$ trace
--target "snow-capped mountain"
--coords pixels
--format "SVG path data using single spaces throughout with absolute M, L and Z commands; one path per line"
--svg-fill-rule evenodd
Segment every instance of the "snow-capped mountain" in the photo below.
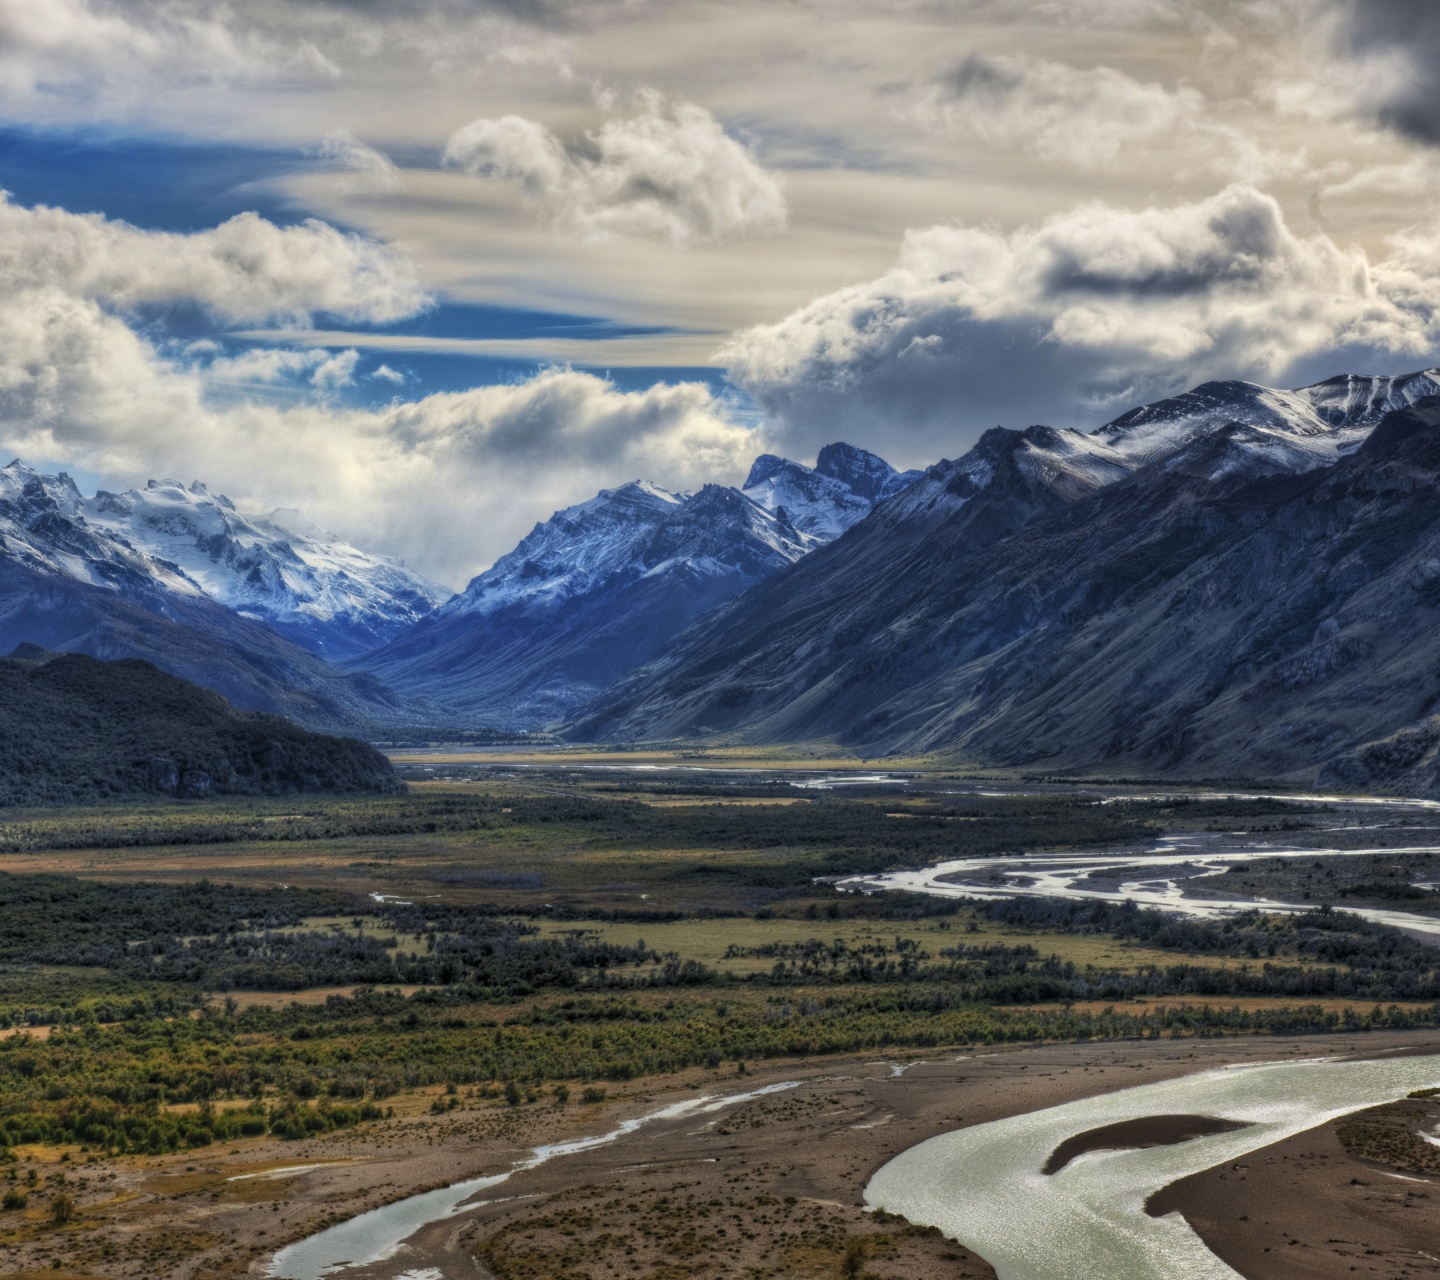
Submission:
M 1429 396 L 1440 394 L 1440 368 L 1400 376 L 1342 375 L 1305 388 L 1302 392 L 1320 418 L 1338 428 L 1373 425 L 1389 412 L 1406 408 Z
M 327 658 L 336 659 L 367 650 L 394 638 L 453 594 L 395 560 L 363 553 L 293 510 L 281 509 L 264 516 L 242 516 L 226 496 L 210 494 L 203 484 L 153 480 L 143 489 L 117 494 L 102 491 L 80 503 L 77 514 L 91 530 L 148 554 L 157 562 L 173 567 L 212 599 Z
M 490 613 L 522 602 L 541 605 L 556 604 L 586 594 L 636 561 L 645 540 L 689 499 L 689 494 L 673 493 L 643 480 L 600 492 L 595 498 L 555 513 L 549 520 L 538 524 L 514 549 L 477 577 L 441 611 L 441 616 Z
M 117 591 L 154 588 L 184 597 L 203 595 L 198 585 L 173 563 L 158 559 L 103 530 L 92 528 L 85 518 L 86 501 L 68 474 L 48 475 L 36 471 L 17 460 L 0 469 L 0 555 L 27 569 Z
M 320 728 L 358 730 L 382 720 L 415 719 L 416 709 L 402 707 L 375 679 L 345 675 L 268 627 L 216 601 L 175 562 L 90 517 L 96 500 L 85 498 L 67 475 L 47 476 L 17 462 L 0 469 L 0 653 L 26 642 L 47 649 L 82 652 L 98 658 L 143 657 L 172 674 L 216 690 L 242 708 L 281 712 Z
M 530 728 L 562 719 L 706 612 L 828 542 L 861 519 L 886 495 L 902 490 L 918 473 L 899 474 L 876 456 L 840 444 L 826 448 L 815 469 L 769 455 L 756 461 L 744 491 L 710 484 L 694 494 L 674 493 L 642 480 L 606 491 L 537 525 L 518 546 L 400 639 L 351 663 L 400 688 L 448 705 L 459 716 Z
M 1440 717 L 1434 716 L 1433 659 L 1440 583 L 1440 371 L 1395 378 L 1342 377 L 1292 392 L 1221 382 L 1133 411 L 1091 435 L 1041 428 L 989 431 L 965 457 L 940 464 L 849 532 L 715 611 L 589 705 L 570 730 L 580 740 L 726 739 L 759 743 L 834 738 L 872 755 L 947 751 L 970 763 L 1101 774 L 1283 777 L 1300 784 L 1399 786 L 1440 795 Z
M 770 453 L 756 459 L 742 488 L 746 496 L 771 513 L 782 512 L 794 528 L 816 539 L 818 544 L 833 540 L 868 514 L 877 503 L 905 489 L 924 473 L 918 471 L 898 472 L 877 455 L 843 443 L 834 443 L 821 449 L 814 469 Z
M 1094 432 L 1095 436 L 1132 465 L 1159 464 L 1207 469 L 1216 479 L 1223 475 L 1299 474 L 1331 463 L 1359 448 L 1383 415 L 1440 391 L 1440 369 L 1396 377 L 1346 375 L 1291 392 L 1240 381 L 1206 383 L 1181 395 L 1133 410 Z

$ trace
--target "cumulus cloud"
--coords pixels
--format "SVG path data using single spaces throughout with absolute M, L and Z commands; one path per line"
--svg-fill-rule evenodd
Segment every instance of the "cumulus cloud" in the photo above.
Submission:
M 283 349 L 254 349 L 235 356 L 217 358 L 202 366 L 208 383 L 242 386 L 257 384 L 282 384 L 300 381 L 318 389 L 333 390 L 354 384 L 359 355 L 354 349 L 337 352 L 318 349 L 295 350 Z
M 296 507 L 361 547 L 398 555 L 431 576 L 457 586 L 517 543 L 534 523 L 558 509 L 593 496 L 598 488 L 645 476 L 675 488 L 692 488 L 714 479 L 737 481 L 762 444 L 754 432 L 730 421 L 704 384 L 662 384 L 627 392 L 592 374 L 555 368 L 524 382 L 439 394 L 370 411 L 327 405 L 323 396 L 278 406 L 258 400 L 216 400 L 206 370 L 170 364 L 115 318 L 78 308 L 29 329 L 0 307 L 0 438 L 10 454 L 72 463 L 122 486 L 163 474 L 196 474 L 246 508 Z M 302 361 L 285 370 L 258 359 L 247 367 L 279 377 L 303 375 Z M 326 374 L 320 361 L 311 376 Z
M 1112 163 L 1125 149 L 1172 138 L 1178 128 L 1194 126 L 1204 105 L 1200 94 L 1189 88 L 1170 90 L 1158 84 L 1142 82 L 1107 66 L 1083 69 L 1063 63 L 1022 56 L 975 54 L 957 63 L 907 96 L 904 113 L 927 128 L 972 135 L 996 149 L 1022 149 L 1049 160 L 1084 166 Z
M 777 231 L 785 226 L 786 202 L 777 180 L 703 108 L 686 102 L 667 106 L 657 93 L 642 94 L 640 113 L 627 118 L 610 118 L 598 129 L 568 144 L 537 122 L 513 115 L 473 121 L 452 134 L 444 154 L 445 163 L 479 176 L 517 180 L 526 199 L 553 224 L 589 239 L 631 236 L 665 237 L 677 244 Z
M 551 510 L 591 497 L 598 487 L 644 477 L 678 488 L 741 475 L 758 446 L 753 431 L 732 421 L 705 385 L 682 383 L 626 392 L 593 375 L 558 368 L 518 383 L 440 394 L 372 409 L 350 407 L 332 394 L 356 383 L 360 358 L 354 350 L 258 349 L 232 354 L 213 342 L 160 342 L 143 327 L 154 306 L 201 307 L 225 323 L 297 323 L 320 312 L 369 323 L 395 320 L 425 306 L 429 299 L 402 257 L 382 245 L 314 221 L 284 228 L 247 214 L 193 235 L 148 231 L 99 216 L 20 206 L 0 195 L 0 446 L 10 455 L 72 464 L 123 487 L 157 475 L 195 474 L 249 508 L 297 507 L 360 545 L 404 556 L 425 572 L 458 585 L 512 545 Z M 371 377 L 398 384 L 404 375 L 382 365 Z
M 368 411 L 335 404 L 330 393 L 355 382 L 358 353 L 268 348 L 224 356 L 212 342 L 160 348 L 135 326 L 130 309 L 145 303 L 198 304 L 229 320 L 296 319 L 317 310 L 377 321 L 408 313 L 426 299 L 402 263 L 382 247 L 315 222 L 284 229 L 248 216 L 192 236 L 150 232 L 107 220 L 0 202 L 0 444 L 14 456 L 70 462 L 122 486 L 162 474 L 194 473 L 254 509 L 296 506 L 361 545 L 405 556 L 429 574 L 458 584 L 514 544 L 535 520 L 610 485 L 643 476 L 680 488 L 739 474 L 755 449 L 754 433 L 730 421 L 704 384 L 659 385 L 628 393 L 591 374 L 553 369 L 526 382 L 443 394 Z M 375 375 L 392 382 L 401 376 L 384 367 Z
M 428 303 L 428 296 L 402 258 L 384 246 L 313 220 L 283 229 L 254 214 L 240 214 L 208 232 L 181 234 L 145 231 L 98 215 L 79 215 L 55 208 L 18 206 L 0 192 L 0 292 L 10 295 L 10 302 L 33 291 L 52 291 L 116 308 L 182 301 L 198 303 L 228 322 L 297 321 L 319 310 L 356 321 L 385 322 L 415 313 Z
M 1305 358 L 1340 348 L 1421 356 L 1440 343 L 1440 255 L 1432 231 L 1393 241 L 1388 257 L 1376 262 L 1323 236 L 1299 236 L 1287 225 L 1276 200 L 1239 184 L 1198 203 L 1130 212 L 1092 203 L 1011 234 L 964 226 L 940 226 L 907 234 L 897 266 L 876 280 L 823 296 L 780 322 L 743 331 L 721 353 L 735 379 L 769 409 L 797 449 L 838 429 L 872 434 L 886 424 L 905 424 L 919 439 L 955 443 L 1022 399 L 1061 426 L 1093 419 L 1095 414 L 1215 376 L 1276 378 Z

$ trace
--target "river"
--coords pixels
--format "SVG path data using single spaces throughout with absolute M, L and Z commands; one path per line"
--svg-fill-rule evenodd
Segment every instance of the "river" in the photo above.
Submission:
M 938 1136 L 905 1151 L 880 1169 L 866 1188 L 866 1203 L 939 1230 L 984 1257 L 1004 1280 L 1238 1280 L 1238 1274 L 1209 1251 L 1178 1213 L 1152 1219 L 1142 1207 L 1149 1196 L 1176 1180 L 1229 1161 L 1343 1115 L 1440 1084 L 1440 1056 L 1348 1062 L 1322 1061 L 1230 1067 L 1103 1095 Z M 1243 1122 L 1247 1127 L 1167 1147 L 1086 1153 L 1050 1176 L 1040 1172 L 1050 1154 L 1065 1139 L 1117 1122 L 1168 1114 L 1196 1114 Z
M 1440 846 L 1349 849 L 1276 845 L 1229 846 L 1222 837 L 1203 835 L 1167 837 L 1143 853 L 1075 853 L 955 859 L 920 870 L 848 877 L 836 883 L 839 889 L 863 892 L 898 890 L 941 896 L 986 899 L 1032 897 L 1134 903 L 1201 918 L 1225 918 L 1257 909 L 1275 913 L 1300 914 L 1314 909 L 1315 903 L 1191 896 L 1191 887 L 1224 875 L 1231 865 L 1272 860 L 1440 854 Z M 1396 910 L 1345 905 L 1343 909 L 1373 922 L 1440 937 L 1440 917 Z

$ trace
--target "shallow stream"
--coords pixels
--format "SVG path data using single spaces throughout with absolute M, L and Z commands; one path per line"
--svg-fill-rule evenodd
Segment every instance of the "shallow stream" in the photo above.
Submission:
M 476 1177 L 413 1196 L 359 1215 L 279 1250 L 266 1271 L 273 1280 L 320 1280 L 341 1275 L 347 1269 L 391 1258 L 403 1241 L 428 1224 L 464 1211 L 479 1193 L 508 1181 L 513 1175 L 555 1159 L 607 1145 L 653 1123 L 709 1113 L 798 1086 L 798 1082 L 782 1082 L 739 1094 L 724 1096 L 707 1095 L 685 1100 L 624 1122 L 603 1134 L 538 1147 L 508 1170 L 496 1174 Z
M 1377 849 L 1302 848 L 1279 845 L 1237 846 L 1207 834 L 1167 837 L 1146 853 L 1037 854 L 1020 857 L 981 857 L 951 860 L 923 869 L 852 877 L 838 881 L 837 888 L 867 893 L 893 889 L 947 897 L 985 899 L 1035 897 L 1126 903 L 1210 919 L 1226 918 L 1255 910 L 1284 914 L 1301 914 L 1314 909 L 1314 902 L 1187 896 L 1191 888 L 1207 881 L 1217 887 L 1230 866 L 1252 862 L 1343 857 L 1374 858 L 1377 854 L 1412 855 L 1440 853 L 1440 846 L 1420 846 Z M 1383 925 L 1440 937 L 1440 917 L 1389 909 L 1344 905 L 1341 909 Z M 1099 875 L 1113 882 L 1114 887 L 1095 887 Z

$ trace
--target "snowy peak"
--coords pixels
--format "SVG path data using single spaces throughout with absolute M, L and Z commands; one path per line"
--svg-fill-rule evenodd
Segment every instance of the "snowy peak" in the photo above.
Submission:
M 646 481 L 635 481 L 553 514 L 441 610 L 440 616 L 486 615 L 518 607 L 547 609 L 594 594 L 632 575 L 652 577 L 663 568 L 687 567 L 702 574 L 733 573 L 758 579 L 839 535 L 870 512 L 878 500 L 911 482 L 920 473 L 898 473 L 878 456 L 838 443 L 821 451 L 824 472 L 772 454 L 760 455 L 751 467 L 743 490 L 708 484 L 695 494 L 672 492 Z
M 883 509 L 891 525 L 918 524 L 938 526 L 984 493 L 1000 501 L 1010 500 L 1016 512 L 1036 509 L 1036 504 L 1071 503 L 1132 473 L 1136 466 L 1096 437 L 1075 430 L 1036 425 L 1019 431 L 998 426 L 986 432 L 971 450 L 960 458 L 941 462 L 906 487 L 901 497 Z
M 783 514 L 771 514 L 736 489 L 709 484 L 659 525 L 644 547 L 641 558 L 648 576 L 660 565 L 684 561 L 706 572 L 738 570 L 757 579 L 796 560 L 819 544 L 815 539 L 798 531 Z
M 906 487 L 923 473 L 916 471 L 900 473 L 877 455 L 844 443 L 838 442 L 820 449 L 814 470 L 819 474 L 837 480 L 857 495 L 875 504 Z
M 82 497 L 70 476 L 63 472 L 53 476 L 36 471 L 16 458 L 7 466 L 0 469 L 0 500 L 15 504 L 16 508 L 49 509 L 59 511 L 71 516 L 78 515 Z
M 1138 466 L 1162 459 L 1235 421 L 1288 438 L 1315 440 L 1314 456 L 1332 461 L 1339 451 L 1333 426 L 1320 417 L 1305 393 L 1281 391 L 1246 382 L 1209 382 L 1181 395 L 1132 410 L 1093 433 L 1103 443 Z
M 1074 500 L 1122 478 L 1133 470 L 1133 464 L 1120 453 L 1094 437 L 1074 430 L 1032 426 L 1021 432 L 1010 453 L 1018 471 L 1032 482 L 1068 500 Z
M 312 651 L 335 659 L 383 644 L 450 597 L 451 592 L 406 568 L 400 561 L 366 554 L 293 511 L 278 511 L 271 517 L 242 515 L 225 495 L 213 495 L 198 481 L 188 486 L 168 478 L 119 495 L 100 490 L 84 507 L 88 524 L 176 566 L 209 597 L 241 614 L 257 620 Z
M 337 657 L 384 643 L 451 595 L 398 562 L 365 554 L 290 511 L 277 523 L 264 517 L 245 518 L 224 495 L 211 495 L 203 484 L 153 479 L 142 489 L 117 494 L 101 490 L 87 500 L 66 474 L 46 475 L 17 462 L 0 470 L 0 550 L 43 572 L 137 596 L 159 592 L 192 597 L 204 595 L 319 654 Z
M 780 456 L 772 454 L 762 454 L 756 458 L 742 487 L 745 492 L 770 479 L 785 468 L 800 466 Z
M 1160 464 L 1163 468 L 1219 477 L 1235 475 L 1296 474 L 1331 464 L 1356 450 L 1386 413 L 1440 392 L 1440 369 L 1399 376 L 1345 375 L 1299 390 L 1283 391 L 1241 381 L 1206 383 L 1182 395 L 1133 410 L 1096 431 L 1093 436 L 1134 465 Z
M 757 506 L 821 542 L 831 541 L 867 515 L 874 506 L 873 502 L 850 489 L 844 482 L 789 460 L 776 459 L 779 465 L 769 470 L 762 480 L 746 486 L 744 496 Z
M 87 504 L 72 480 L 65 472 L 55 476 L 40 473 L 17 460 L 0 470 L 0 553 L 37 572 L 121 592 L 146 593 L 156 590 L 187 596 L 199 596 L 199 588 L 176 565 L 150 555 L 146 549 L 114 537 L 87 521 Z
M 464 591 L 441 610 L 441 616 L 474 613 L 483 615 L 514 605 L 550 605 L 581 596 L 635 562 L 639 549 L 652 532 L 687 501 L 690 495 L 671 492 L 649 482 L 635 481 L 614 489 L 602 490 L 595 498 L 554 513 L 548 521 L 538 523 L 516 548 L 470 582 Z
M 1311 386 L 1298 393 L 1307 399 L 1321 419 L 1336 428 L 1375 425 L 1387 412 L 1408 407 L 1424 397 L 1440 394 L 1440 368 L 1396 376 L 1342 375 Z
M 762 574 L 789 563 L 819 543 L 794 528 L 785 517 L 766 510 L 735 489 L 708 484 L 697 494 L 674 493 L 647 482 L 633 482 L 559 512 L 534 528 L 516 548 L 471 582 L 438 616 L 487 615 L 515 607 L 548 609 L 611 589 L 618 583 L 685 566 L 706 576 L 724 573 Z
M 814 469 L 771 454 L 761 455 L 752 466 L 743 489 L 745 495 L 762 508 L 789 521 L 798 530 L 825 543 L 832 540 L 870 513 L 877 503 L 901 491 L 920 477 L 921 472 L 900 473 L 878 456 L 848 444 L 834 443 L 821 449 Z

